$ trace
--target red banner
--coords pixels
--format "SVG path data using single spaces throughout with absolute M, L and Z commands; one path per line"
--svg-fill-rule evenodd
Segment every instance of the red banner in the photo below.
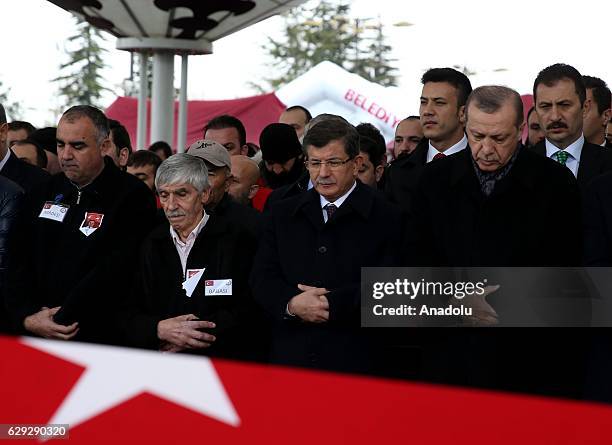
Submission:
M 164 354 L 127 349 L 29 339 L 0 339 L 1 363 L 0 370 L 0 424 L 70 424 L 68 442 L 87 444 L 132 443 L 208 443 L 228 445 L 234 443 L 349 444 L 366 443 L 397 444 L 607 444 L 612 443 L 612 406 L 376 379 L 214 360 L 201 357 Z

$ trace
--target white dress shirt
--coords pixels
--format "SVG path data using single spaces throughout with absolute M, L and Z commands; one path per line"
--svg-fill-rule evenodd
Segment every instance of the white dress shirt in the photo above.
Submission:
M 210 216 L 204 212 L 204 215 L 198 224 L 191 232 L 184 243 L 172 226 L 170 226 L 170 234 L 180 259 L 184 278 L 186 275 L 186 265 L 189 254 L 199 234 L 206 224 Z
M 459 152 L 467 147 L 468 143 L 466 135 L 464 134 L 462 139 L 458 142 L 443 152 L 440 151 L 433 146 L 429 140 L 429 145 L 426 162 L 428 163 L 432 161 L 435 156 L 440 153 L 446 155 L 444 156 L 449 156 L 455 153 Z
M 327 223 L 328 217 L 325 207 L 328 204 L 333 204 L 339 209 L 342 204 L 352 192 L 356 187 L 356 180 L 350 189 L 343 195 L 337 199 L 333 203 L 327 200 L 320 194 L 320 202 L 323 214 L 324 222 Z
M 581 136 L 564 150 L 569 155 L 565 165 L 571 170 L 575 177 L 577 177 L 578 167 L 579 169 L 580 158 L 585 139 L 582 133 Z M 546 156 L 556 161 L 557 161 L 555 154 L 561 150 L 547 139 L 545 139 L 546 151 Z

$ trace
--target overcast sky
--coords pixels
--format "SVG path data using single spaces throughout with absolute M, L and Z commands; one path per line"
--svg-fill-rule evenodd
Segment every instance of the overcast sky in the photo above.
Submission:
M 399 69 L 401 94 L 406 98 L 406 114 L 415 114 L 418 109 L 419 79 L 425 69 L 435 66 L 464 65 L 479 74 L 470 78 L 474 86 L 492 83 L 508 85 L 523 94 L 530 92 L 534 77 L 540 69 L 557 61 L 574 65 L 581 73 L 598 76 L 612 83 L 612 65 L 610 58 L 612 19 L 612 3 L 599 0 L 513 0 L 509 2 L 466 0 L 408 1 L 386 0 L 353 0 L 352 15 L 363 17 L 381 17 Z M 58 65 L 65 60 L 62 51 L 66 38 L 74 32 L 74 22 L 70 14 L 45 0 L 3 1 L 0 35 L 4 57 L 0 73 L 4 88 L 11 87 L 10 99 L 21 103 L 26 111 L 24 117 L 39 127 L 55 120 L 54 110 L 60 107 L 56 84 L 50 82 L 58 73 Z M 250 80 L 256 82 L 273 71 L 261 48 L 268 36 L 278 36 L 283 19 L 275 17 L 214 43 L 214 55 L 190 57 L 189 99 L 227 99 L 257 94 L 249 85 Z M 106 82 L 118 95 L 122 95 L 121 83 L 129 74 L 129 53 L 114 49 L 115 39 L 108 35 Z M 411 22 L 413 26 L 399 28 L 391 25 L 401 21 Z M 175 84 L 179 83 L 180 62 L 177 57 Z M 114 99 L 113 93 L 105 96 L 104 105 L 109 105 Z

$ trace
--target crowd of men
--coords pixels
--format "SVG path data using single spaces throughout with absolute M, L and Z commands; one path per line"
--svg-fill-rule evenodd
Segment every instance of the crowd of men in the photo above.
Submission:
M 202 130 L 202 138 L 177 155 L 165 141 L 156 142 L 146 150 L 133 150 L 126 128 L 92 106 L 76 105 L 63 112 L 56 128 L 36 129 L 27 122 L 8 122 L 0 105 L 0 328 L 7 333 L 147 348 L 169 353 L 183 352 L 307 367 L 581 398 L 612 400 L 612 336 L 606 330 L 473 328 L 469 329 L 422 328 L 361 329 L 361 267 L 428 266 L 435 267 L 612 266 L 612 155 L 609 125 L 612 112 L 610 91 L 602 79 L 582 75 L 570 65 L 556 64 L 543 69 L 533 82 L 534 107 L 525 115 L 520 94 L 504 86 L 484 86 L 473 89 L 467 76 L 451 68 L 432 68 L 423 75 L 419 114 L 400 121 L 391 148 L 375 126 L 365 123 L 354 126 L 338 115 L 322 114 L 313 118 L 305 107 L 292 106 L 261 132 L 257 145 L 248 142 L 245 128 L 238 118 L 224 114 L 211 119 Z M 473 321 L 492 325 L 490 312 Z

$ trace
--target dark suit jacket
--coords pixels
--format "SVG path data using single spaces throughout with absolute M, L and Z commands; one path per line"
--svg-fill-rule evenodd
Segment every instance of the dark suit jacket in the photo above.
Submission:
M 215 214 L 233 223 L 241 226 L 249 232 L 256 238 L 260 236 L 262 224 L 262 218 L 261 213 L 254 209 L 253 207 L 241 204 L 237 202 L 226 192 L 221 200 L 213 210 L 206 210 L 211 214 Z
M 585 211 L 584 218 L 585 242 L 585 266 L 604 266 L 608 267 L 612 266 L 612 171 L 593 180 L 589 185 L 586 190 L 584 207 Z
M 17 158 L 17 156 L 11 151 L 10 157 L 0 172 L 0 175 L 4 176 L 21 186 L 27 193 L 49 179 L 50 175 L 45 171 L 35 166 L 29 164 Z
M 8 262 L 8 251 L 9 237 L 13 223 L 16 221 L 20 207 L 23 194 L 23 189 L 18 185 L 12 181 L 4 177 L 0 177 L 0 273 L 3 279 Z M 1 286 L 3 281 L 0 281 Z
M 577 266 L 581 264 L 581 228 L 580 193 L 575 179 L 570 170 L 549 159 L 522 148 L 508 175 L 498 182 L 492 194 L 486 198 L 481 191 L 469 149 L 427 165 L 416 191 L 409 224 L 410 249 L 407 253 L 411 263 L 420 266 L 474 267 L 481 266 Z M 580 396 L 584 369 L 584 339 L 575 332 L 580 329 L 535 329 L 521 328 L 465 329 L 440 329 L 431 331 L 426 348 L 424 378 L 433 381 L 576 397 Z M 512 295 L 503 295 L 503 288 L 487 300 L 497 308 L 495 298 L 504 297 L 499 303 L 510 304 Z M 555 375 L 557 369 L 564 369 L 563 377 Z
M 158 349 L 157 325 L 159 321 L 181 315 L 193 313 L 201 319 L 214 322 L 218 326 L 210 331 L 218 338 L 210 348 L 195 351 L 209 355 L 242 358 L 256 358 L 256 349 L 261 351 L 266 339 L 262 332 L 258 309 L 251 297 L 248 285 L 248 278 L 256 248 L 256 239 L 241 226 L 216 215 L 211 215 L 197 238 L 187 259 L 186 269 L 206 268 L 192 296 L 187 297 L 182 285 L 185 279 L 179 257 L 170 234 L 168 225 L 162 225 L 156 228 L 144 242 L 140 255 L 137 284 L 133 295 L 120 316 L 120 324 L 128 344 L 144 348 Z M 232 279 L 232 295 L 205 295 L 206 280 Z
M 291 184 L 280 187 L 272 191 L 268 197 L 265 203 L 264 208 L 264 212 L 268 211 L 270 207 L 280 200 L 286 199 L 297 195 L 308 190 L 308 185 L 310 178 L 308 171 L 305 171 L 302 175 L 299 180 Z
M 412 200 L 412 196 L 420 178 L 422 171 L 426 164 L 429 142 L 427 139 L 422 139 L 413 152 L 406 156 L 401 157 L 392 163 L 385 172 L 384 192 L 390 202 L 394 203 L 400 206 L 404 212 L 409 211 Z
M 572 173 L 552 160 L 536 155 L 523 148 L 508 175 L 497 184 L 491 196 L 487 198 L 482 193 L 472 164 L 470 151 L 466 150 L 427 165 L 417 188 L 409 219 L 410 263 L 433 266 L 565 266 L 581 264 L 582 239 L 580 234 L 581 220 L 580 194 Z M 559 224 L 563 220 L 563 227 L 572 229 L 572 236 L 560 243 L 555 229 Z
M 585 248 L 585 266 L 612 267 L 612 173 L 609 172 L 593 180 L 588 186 L 585 195 L 584 212 Z M 591 336 L 590 361 L 587 377 L 586 398 L 599 401 L 612 402 L 612 383 L 610 377 L 612 373 L 612 330 L 608 328 L 591 328 L 589 332 Z
M 369 187 L 359 182 L 355 189 L 328 222 L 324 223 L 319 195 L 314 189 L 291 198 L 280 201 L 270 209 L 256 258 L 251 280 L 254 296 L 274 321 L 272 360 L 277 363 L 350 371 L 370 371 L 370 343 L 360 325 L 360 289 L 361 267 L 374 266 L 389 266 L 398 264 L 398 247 L 401 243 L 402 232 L 400 211 Z M 301 293 L 297 284 L 323 287 L 331 291 L 327 296 L 330 307 L 330 322 L 319 324 L 305 323 L 286 315 L 286 307 L 291 298 Z
M 23 196 L 23 189 L 15 183 L 6 178 L 0 176 L 0 332 L 5 332 L 9 330 L 9 324 L 4 301 L 4 289 L 6 285 L 7 273 L 10 260 L 9 255 L 12 249 L 13 238 L 12 234 L 14 225 L 21 209 L 21 203 Z
M 587 185 L 596 177 L 608 171 L 612 171 L 612 152 L 600 146 L 589 143 L 585 141 L 582 150 L 579 163 L 577 179 L 580 189 L 584 191 Z M 533 150 L 540 155 L 546 156 L 545 140 L 541 142 L 533 146 Z

